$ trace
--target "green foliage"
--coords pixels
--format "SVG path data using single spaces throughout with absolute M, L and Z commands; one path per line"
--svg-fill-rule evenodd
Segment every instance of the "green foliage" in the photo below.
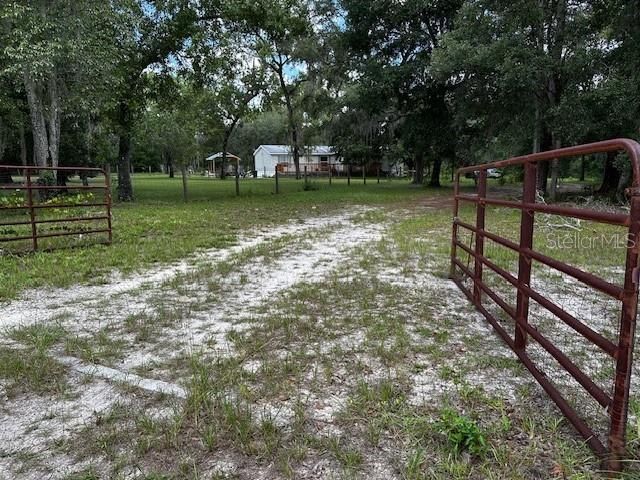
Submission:
M 474 421 L 450 408 L 446 408 L 441 411 L 438 427 L 440 431 L 446 438 L 449 444 L 457 455 L 466 450 L 473 455 L 479 456 L 483 456 L 487 449 L 487 442 L 482 432 L 478 426 Z
M 17 190 L 12 192 L 8 195 L 4 195 L 0 196 L 0 207 L 19 207 L 25 205 L 25 200 L 23 192 L 21 190 Z

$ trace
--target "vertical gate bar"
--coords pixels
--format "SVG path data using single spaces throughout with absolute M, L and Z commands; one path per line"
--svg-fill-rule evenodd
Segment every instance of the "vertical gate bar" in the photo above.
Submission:
M 456 222 L 458 218 L 459 210 L 459 202 L 458 198 L 459 192 L 459 183 L 460 175 L 458 172 L 455 177 L 454 188 L 453 211 L 452 233 L 451 252 L 451 263 L 449 277 L 453 279 L 455 276 L 455 260 L 457 256 L 457 250 L 456 243 L 458 235 L 457 234 L 458 230 Z
M 520 237 L 519 243 L 520 247 L 518 269 L 518 286 L 530 286 L 532 260 L 521 251 L 524 249 L 531 249 L 533 245 L 534 215 L 534 211 L 522 209 L 521 214 Z M 515 348 L 519 350 L 524 350 L 527 342 L 526 323 L 528 322 L 529 304 L 529 296 L 519 288 L 517 292 L 515 336 Z M 522 202 L 531 204 L 535 203 L 536 197 L 536 186 L 537 164 L 532 162 L 528 162 L 524 164 L 524 173 Z
M 107 218 L 108 234 L 108 244 L 112 244 L 112 205 L 111 182 L 111 171 L 110 164 L 106 163 L 103 173 L 105 177 L 105 198 Z
M 32 245 L 33 251 L 37 251 L 38 247 L 37 229 L 33 199 L 33 192 L 31 178 L 31 169 L 25 167 L 26 175 L 27 199 L 27 206 L 28 204 L 30 218 L 32 235 Z
M 610 457 L 607 466 L 610 471 L 616 472 L 622 469 L 622 460 L 625 456 L 625 440 L 628 411 L 628 405 L 636 319 L 638 292 L 638 252 L 640 248 L 640 198 L 640 192 L 634 189 L 631 199 L 630 222 L 627 240 L 626 263 L 618 349 L 617 349 L 615 378 L 613 399 L 610 409 L 610 419 L 609 442 Z
M 484 201 L 487 193 L 487 170 L 481 169 L 478 175 L 478 202 L 476 206 L 476 226 L 478 230 L 476 234 L 475 254 L 474 283 L 474 300 L 478 306 L 482 304 L 482 291 L 480 284 L 482 281 L 482 273 L 483 265 L 480 257 L 484 255 L 484 235 L 479 232 L 485 228 L 485 215 L 486 205 Z

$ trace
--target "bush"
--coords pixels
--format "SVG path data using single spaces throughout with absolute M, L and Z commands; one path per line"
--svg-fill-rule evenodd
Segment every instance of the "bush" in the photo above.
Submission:
M 480 429 L 475 422 L 467 417 L 461 415 L 452 409 L 447 408 L 442 411 L 440 420 L 438 423 L 438 427 L 441 433 L 445 435 L 449 443 L 453 448 L 456 454 L 458 454 L 465 450 L 474 455 L 481 456 L 485 453 L 487 446 L 486 440 Z
M 0 196 L 0 206 L 5 207 L 18 207 L 23 206 L 26 204 L 22 190 L 17 190 L 9 195 L 4 196 Z
M 303 187 L 303 190 L 306 191 L 315 191 L 320 190 L 320 186 L 318 183 L 314 182 L 306 182 Z

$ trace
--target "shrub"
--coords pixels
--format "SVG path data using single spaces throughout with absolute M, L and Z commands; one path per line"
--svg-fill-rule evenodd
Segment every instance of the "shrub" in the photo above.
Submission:
M 465 450 L 474 455 L 481 456 L 485 453 L 487 446 L 486 440 L 480 429 L 475 422 L 467 417 L 461 415 L 453 409 L 447 408 L 441 412 L 441 417 L 438 423 L 438 427 L 441 433 L 445 435 L 449 443 L 457 455 Z

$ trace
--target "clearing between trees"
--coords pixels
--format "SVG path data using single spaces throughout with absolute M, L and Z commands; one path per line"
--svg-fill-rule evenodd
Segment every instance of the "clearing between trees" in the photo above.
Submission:
M 450 214 L 447 198 L 430 196 L 425 201 L 337 207 L 331 213 L 310 211 L 286 223 L 242 229 L 236 241 L 215 249 L 205 249 L 179 262 L 124 276 L 116 274 L 101 284 L 30 290 L 2 307 L 0 359 L 1 390 L 0 477 L 30 479 L 157 478 L 320 478 L 420 479 L 425 478 L 600 478 L 598 462 L 511 352 L 447 277 L 449 265 Z M 638 447 L 640 399 L 637 386 L 632 393 L 630 445 Z M 506 231 L 518 222 L 496 207 L 488 218 Z M 567 294 L 562 278 L 546 282 L 545 291 L 560 301 Z M 584 308 L 588 299 L 573 299 L 598 322 L 603 310 Z

